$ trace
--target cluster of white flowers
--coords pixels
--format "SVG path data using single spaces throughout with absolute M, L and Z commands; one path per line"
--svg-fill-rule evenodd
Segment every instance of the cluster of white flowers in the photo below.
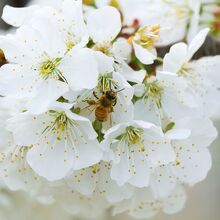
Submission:
M 186 196 L 183 186 L 191 186 L 205 179 L 211 167 L 211 156 L 208 148 L 218 135 L 211 119 L 220 109 L 220 56 L 204 57 L 198 60 L 192 60 L 193 56 L 203 44 L 210 30 L 199 25 L 201 8 L 201 2 L 196 0 L 167 1 L 161 0 L 84 0 L 59 0 L 45 1 L 22 9 L 5 6 L 2 18 L 16 29 L 15 33 L 0 37 L 1 56 L 0 85 L 0 178 L 9 189 L 14 191 L 23 190 L 39 201 L 62 208 L 69 213 L 97 219 L 108 209 L 112 208 L 113 214 L 126 213 L 135 218 L 145 218 L 154 216 L 161 210 L 169 214 L 176 213 L 184 207 Z M 168 53 L 163 57 L 159 57 L 158 48 L 172 44 Z

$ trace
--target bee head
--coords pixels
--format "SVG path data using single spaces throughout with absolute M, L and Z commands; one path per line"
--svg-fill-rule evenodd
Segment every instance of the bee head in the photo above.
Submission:
M 110 91 L 106 91 L 105 95 L 107 96 L 105 97 L 109 99 L 112 100 L 116 99 L 117 93 L 111 90 Z

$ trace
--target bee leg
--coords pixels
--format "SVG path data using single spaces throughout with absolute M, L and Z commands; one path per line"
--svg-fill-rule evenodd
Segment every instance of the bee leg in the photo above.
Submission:
M 109 112 L 110 113 L 114 112 L 114 109 L 111 105 Z
M 85 102 L 90 105 L 96 105 L 97 103 L 97 102 L 91 99 L 86 99 L 82 101 Z
M 99 100 L 99 97 L 98 97 L 96 92 L 94 91 L 93 90 L 93 94 L 95 98 Z
M 117 102 L 116 100 L 115 100 L 112 106 L 116 106 Z
M 108 123 L 107 124 L 109 127 L 110 129 L 113 125 L 111 112 L 110 114 L 109 112 L 108 119 Z

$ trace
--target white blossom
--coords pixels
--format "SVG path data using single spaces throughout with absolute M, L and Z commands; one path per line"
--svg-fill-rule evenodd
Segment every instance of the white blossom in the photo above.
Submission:
M 209 148 L 218 135 L 212 119 L 218 113 L 220 106 L 220 97 L 219 56 L 195 58 L 200 47 L 204 47 L 207 34 L 219 35 L 216 26 L 218 11 L 214 12 L 217 3 L 195 0 L 168 0 L 43 0 L 32 0 L 27 7 L 19 8 L 5 6 L 1 18 L 13 28 L 6 32 L 1 32 L 0 43 L 0 219 L 49 219 L 107 219 L 111 209 L 115 215 L 125 213 L 133 218 L 142 219 L 154 217 L 161 211 L 167 214 L 175 214 L 184 208 L 187 197 L 183 186 L 192 187 L 205 180 L 212 165 L 212 157 Z M 162 55 L 166 47 L 170 47 L 169 53 Z
M 89 120 L 73 113 L 67 108 L 57 107 L 59 108 L 52 109 L 40 115 L 34 115 L 28 112 L 21 113 L 8 120 L 8 128 L 13 134 L 16 144 L 20 146 L 28 146 L 29 148 L 27 154 L 27 160 L 29 164 L 35 172 L 49 180 L 52 181 L 64 178 L 71 170 L 76 170 L 90 166 L 100 161 L 102 157 L 102 153 L 98 145 L 96 138 L 96 134 Z

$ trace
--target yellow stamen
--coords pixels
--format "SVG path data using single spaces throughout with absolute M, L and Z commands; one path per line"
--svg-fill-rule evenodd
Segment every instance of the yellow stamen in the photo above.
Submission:
M 131 45 L 132 45 L 133 39 L 132 35 L 131 37 L 128 38 L 127 42 Z
M 74 47 L 74 43 L 70 41 L 66 42 L 67 49 L 68 51 L 72 49 Z
M 58 129 L 57 138 L 57 140 L 61 140 L 61 136 L 64 130 L 65 126 L 65 124 L 64 123 L 60 124 L 60 125 Z
M 92 168 L 92 172 L 93 174 L 97 174 L 100 170 L 100 165 L 98 164 L 94 165 L 90 168 Z
M 177 159 L 175 162 L 177 167 L 178 166 L 180 165 L 180 161 Z
M 94 0 L 83 0 L 83 4 L 88 5 L 94 5 Z
M 135 35 L 134 39 L 136 43 L 144 47 L 145 48 L 153 47 L 156 42 L 158 41 L 160 32 L 160 25 L 153 25 L 155 26 L 147 27 L 143 27 L 139 28 L 139 29 Z
M 109 5 L 113 7 L 118 8 L 120 7 L 118 0 L 111 0 L 109 4 Z
M 45 76 L 45 75 L 49 75 L 49 74 L 53 73 L 54 69 L 55 71 L 56 65 L 54 64 L 55 63 L 49 60 L 48 60 L 44 62 L 43 62 L 40 67 L 40 73 Z

